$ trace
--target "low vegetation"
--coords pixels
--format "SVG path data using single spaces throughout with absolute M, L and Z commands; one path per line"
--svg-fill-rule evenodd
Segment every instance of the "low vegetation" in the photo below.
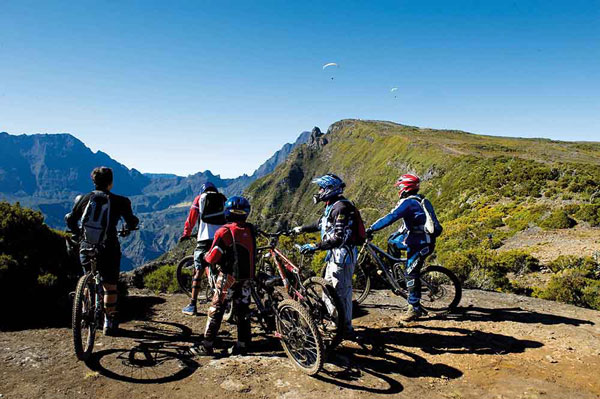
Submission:
M 16 327 L 29 324 L 61 322 L 68 316 L 70 303 L 68 293 L 74 290 L 77 279 L 81 273 L 78 261 L 67 253 L 63 233 L 51 229 L 44 224 L 44 219 L 41 213 L 21 206 L 17 203 L 13 205 L 6 202 L 0 202 L 0 302 L 7 306 L 0 307 L 0 329 Z

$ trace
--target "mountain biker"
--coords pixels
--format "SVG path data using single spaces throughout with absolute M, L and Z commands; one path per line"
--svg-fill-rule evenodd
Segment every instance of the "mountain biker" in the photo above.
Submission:
M 251 329 L 248 311 L 250 302 L 251 282 L 255 275 L 256 237 L 254 226 L 246 222 L 251 209 L 250 204 L 247 199 L 239 196 L 233 196 L 225 202 L 224 212 L 227 223 L 217 230 L 211 247 L 203 259 L 211 265 L 216 267 L 219 272 L 216 282 L 215 291 L 208 314 L 204 335 L 204 339 L 201 344 L 192 347 L 191 352 L 198 355 L 212 355 L 214 341 L 219 329 L 228 301 L 233 300 L 233 310 L 236 317 L 237 327 L 237 344 L 228 350 L 229 354 L 245 354 L 251 338 Z
M 367 229 L 367 236 L 372 236 L 373 232 L 380 230 L 403 218 L 403 223 L 399 230 L 390 236 L 388 243 L 391 254 L 398 257 L 401 250 L 407 250 L 406 283 L 409 293 L 408 298 L 408 308 L 401 320 L 407 322 L 418 319 L 422 313 L 420 305 L 421 293 L 420 270 L 426 257 L 432 253 L 435 245 L 435 238 L 424 230 L 427 218 L 421 203 L 424 197 L 418 194 L 420 183 L 419 177 L 413 174 L 403 174 L 394 185 L 399 188 L 398 194 L 400 199 L 393 210 L 387 215 L 379 219 Z M 432 206 L 428 211 L 436 224 L 441 229 Z
M 79 225 L 87 210 L 88 204 L 96 195 L 108 196 L 110 207 L 106 223 L 104 241 L 97 245 L 97 269 L 102 279 L 104 294 L 105 320 L 103 329 L 104 335 L 116 335 L 118 331 L 118 323 L 116 310 L 117 298 L 117 283 L 119 278 L 121 253 L 117 233 L 117 225 L 120 219 L 124 218 L 127 230 L 134 229 L 138 226 L 139 220 L 133 213 L 129 199 L 111 192 L 113 185 L 113 171 L 107 167 L 97 167 L 91 172 L 91 177 L 95 186 L 95 190 L 77 198 L 70 213 L 64 216 L 68 227 L 73 234 L 76 241 L 82 240 L 80 247 L 80 259 L 83 266 L 90 262 L 90 255 L 83 250 L 89 249 L 91 244 L 86 240 L 85 227 Z
M 339 296 L 343 306 L 346 337 L 352 339 L 356 337 L 352 324 L 352 278 L 357 258 L 356 244 L 353 239 L 354 217 L 356 210 L 354 204 L 342 195 L 346 184 L 337 176 L 333 174 L 327 174 L 312 180 L 319 188 L 318 193 L 313 196 L 314 203 L 325 202 L 325 207 L 323 216 L 313 224 L 295 227 L 292 231 L 296 233 L 321 231 L 321 241 L 316 244 L 306 244 L 301 247 L 301 253 L 306 254 L 321 250 L 327 250 L 325 279 L 334 287 Z
M 210 182 L 205 182 L 200 189 L 200 193 L 194 200 L 185 223 L 183 235 L 180 237 L 179 242 L 189 239 L 193 229 L 198 221 L 198 227 L 197 244 L 194 253 L 194 259 L 195 271 L 192 282 L 191 302 L 181 310 L 185 315 L 196 315 L 197 309 L 196 304 L 199 291 L 198 287 L 202 279 L 202 272 L 209 273 L 205 266 L 209 265 L 203 260 L 204 255 L 211 248 L 215 233 L 225 222 L 223 214 L 223 206 L 227 198 L 218 191 L 214 184 Z

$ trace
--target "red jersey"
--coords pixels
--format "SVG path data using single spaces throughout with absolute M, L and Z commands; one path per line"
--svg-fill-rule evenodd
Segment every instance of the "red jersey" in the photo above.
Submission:
M 256 240 L 254 230 L 252 225 L 248 223 L 233 222 L 220 227 L 215 234 L 214 240 L 210 249 L 204 258 L 209 263 L 213 265 L 219 264 L 224 273 L 231 274 L 237 279 L 243 279 L 254 278 L 255 274 L 255 260 Z M 233 244 L 235 240 L 235 252 Z M 236 262 L 236 251 L 237 253 L 237 265 Z

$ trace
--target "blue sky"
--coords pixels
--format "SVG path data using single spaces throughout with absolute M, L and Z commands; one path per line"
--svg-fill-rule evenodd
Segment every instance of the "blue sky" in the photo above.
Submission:
M 344 118 L 379 119 L 426 127 L 459 129 L 484 134 L 600 141 L 600 1 L 375 1 L 371 2 L 211 1 L 96 1 L 64 2 L 15 0 L 0 2 L 0 129 L 13 134 L 71 132 L 94 150 L 102 150 L 128 166 L 147 172 L 168 172 L 183 175 L 207 169 L 227 177 L 251 172 L 285 142 L 293 141 L 300 132 L 318 126 L 325 130 L 329 124 Z M 331 74 L 320 67 L 327 62 L 336 62 L 341 66 Z M 399 87 L 394 99 L 391 88 Z

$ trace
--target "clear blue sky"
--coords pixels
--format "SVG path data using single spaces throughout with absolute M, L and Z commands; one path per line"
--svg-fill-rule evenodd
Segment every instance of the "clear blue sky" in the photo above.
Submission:
M 370 2 L 216 1 L 42 1 L 8 0 L 0 2 L 0 129 L 13 134 L 71 132 L 94 150 L 101 149 L 125 164 L 145 172 L 169 172 L 183 175 L 207 169 L 228 177 L 249 173 L 284 143 L 316 125 L 325 130 L 330 123 L 343 118 L 379 119 L 426 127 L 460 129 L 482 134 L 600 141 L 600 1 L 562 1 L 374 1 Z M 328 61 L 340 64 L 334 80 L 320 67 Z M 397 86 L 396 97 L 388 90 Z

